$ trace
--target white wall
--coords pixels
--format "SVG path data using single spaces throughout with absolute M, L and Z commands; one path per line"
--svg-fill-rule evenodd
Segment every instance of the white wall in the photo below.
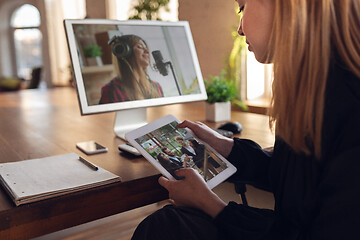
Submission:
M 231 34 L 232 29 L 238 25 L 239 19 L 235 10 L 235 1 L 225 0 L 216 1 L 202 0 L 179 0 L 179 19 L 189 21 L 201 67 L 204 79 L 211 75 L 218 75 L 225 66 L 225 61 L 230 53 L 233 45 L 233 40 Z

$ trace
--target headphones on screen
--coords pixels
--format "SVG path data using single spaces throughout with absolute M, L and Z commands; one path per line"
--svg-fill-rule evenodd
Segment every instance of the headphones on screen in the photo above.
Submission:
M 119 59 L 125 59 L 129 58 L 132 54 L 132 49 L 129 45 L 127 41 L 127 35 L 121 36 L 114 35 L 108 42 L 108 45 L 112 45 L 112 53 Z

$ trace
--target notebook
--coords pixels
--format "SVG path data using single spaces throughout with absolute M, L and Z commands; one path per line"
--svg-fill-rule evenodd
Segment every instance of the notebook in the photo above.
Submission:
M 80 159 L 78 155 L 74 153 L 65 154 L 42 158 L 0 164 L 0 183 L 8 193 L 16 205 L 16 206 L 62 195 L 115 182 L 121 181 L 120 177 L 102 168 Z

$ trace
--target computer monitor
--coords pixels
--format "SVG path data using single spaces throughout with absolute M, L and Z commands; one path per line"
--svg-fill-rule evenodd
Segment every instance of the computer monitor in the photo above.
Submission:
M 99 19 L 86 19 L 82 20 L 63 20 L 66 32 L 78 98 L 82 115 L 109 112 L 116 112 L 114 131 L 117 136 L 124 138 L 125 133 L 146 124 L 146 108 L 155 106 L 204 100 L 207 98 L 206 92 L 189 25 L 186 21 L 173 22 L 151 21 L 141 21 L 135 20 L 123 21 Z

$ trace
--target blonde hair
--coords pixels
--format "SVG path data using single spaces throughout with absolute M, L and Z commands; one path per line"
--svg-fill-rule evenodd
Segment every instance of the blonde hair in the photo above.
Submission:
M 270 126 L 275 127 L 276 135 L 281 138 L 297 152 L 302 152 L 308 155 L 313 153 L 319 159 L 321 155 L 321 139 L 326 85 L 331 58 L 335 55 L 340 56 L 342 64 L 360 78 L 360 0 L 275 0 L 274 22 L 270 45 L 273 49 L 269 56 L 274 64 L 274 73 L 272 106 L 270 110 Z

